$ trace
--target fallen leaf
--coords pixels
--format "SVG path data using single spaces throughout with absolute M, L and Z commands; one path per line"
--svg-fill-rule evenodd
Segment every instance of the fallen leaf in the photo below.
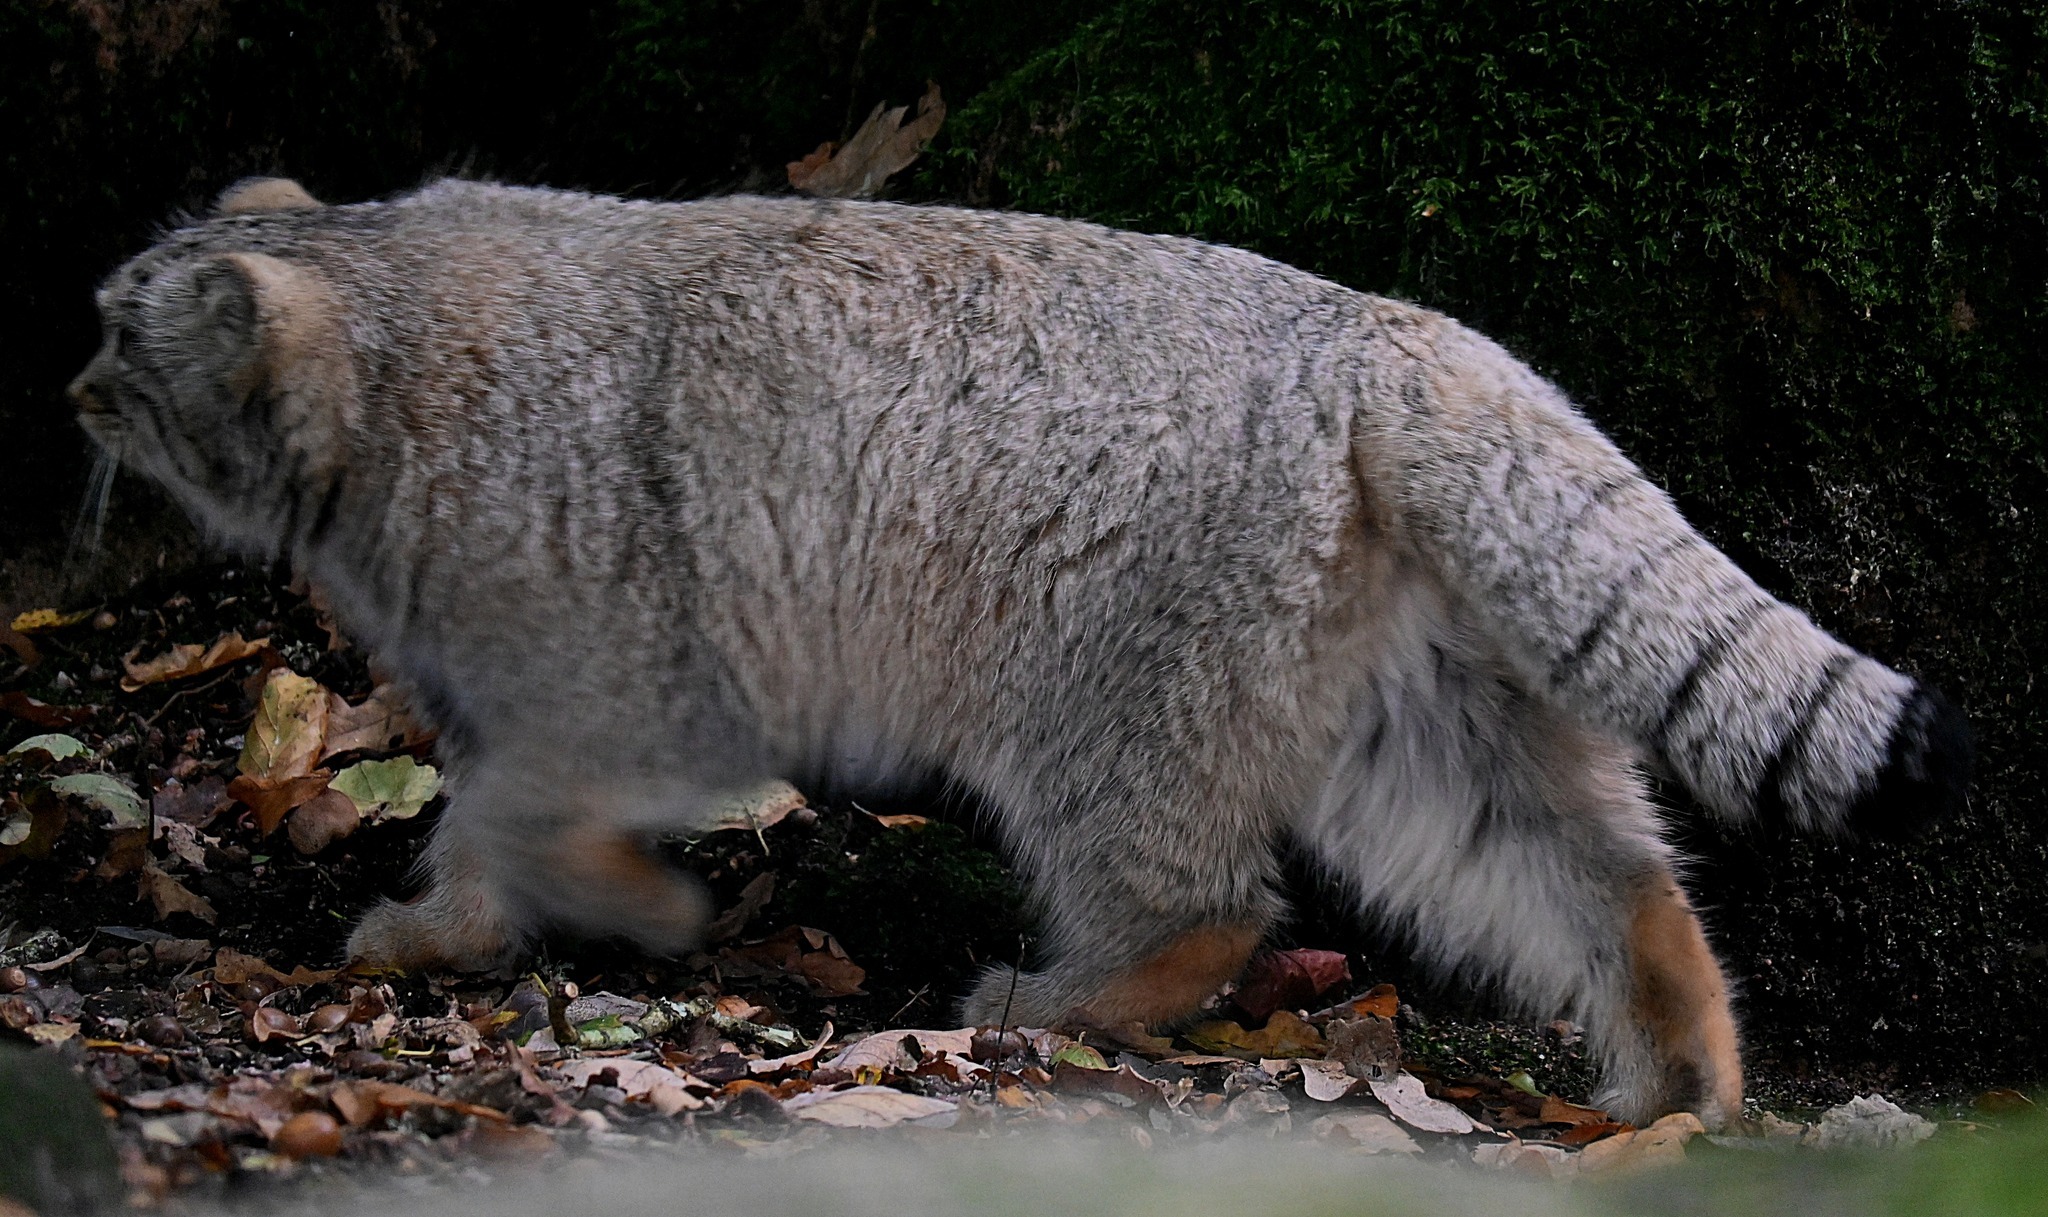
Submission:
M 237 771 L 245 777 L 280 782 L 312 774 L 326 733 L 329 694 L 317 681 L 282 667 L 272 669 L 265 678 L 254 718 L 247 732 Z
M 269 646 L 269 637 L 245 641 L 237 631 L 223 635 L 210 645 L 178 644 L 163 655 L 142 663 L 135 662 L 136 652 L 131 652 L 121 660 L 126 674 L 119 685 L 124 692 L 134 693 L 146 685 L 193 676 L 255 655 Z
M 422 765 L 407 755 L 386 760 L 363 761 L 342 770 L 334 776 L 329 785 L 352 800 L 362 818 L 373 820 L 407 819 L 417 815 L 442 789 L 442 778 L 432 766 Z
M 1633 1126 L 1624 1122 L 1610 1121 L 1605 1122 L 1580 1124 L 1566 1130 L 1555 1139 L 1557 1144 L 1569 1147 L 1579 1147 L 1624 1132 L 1633 1131 Z
M 1305 1093 L 1310 1098 L 1320 1102 L 1332 1102 L 1350 1095 L 1363 1083 L 1360 1078 L 1346 1071 L 1345 1066 L 1338 1061 L 1303 1058 L 1295 1062 L 1300 1069 Z
M 20 663 L 27 668 L 39 666 L 42 656 L 29 637 L 18 632 L 6 625 L 0 623 L 0 645 L 13 652 Z
M 76 1023 L 44 1022 L 21 1029 L 31 1041 L 47 1047 L 60 1044 L 78 1035 L 80 1029 Z
M 49 783 L 49 789 L 57 793 L 73 796 L 109 814 L 116 828 L 146 827 L 150 820 L 149 812 L 138 794 L 122 780 L 106 774 L 87 773 L 56 778 Z
M 870 1066 L 885 1071 L 909 1072 L 919 1062 L 905 1049 L 904 1042 L 908 1038 L 925 1058 L 944 1053 L 966 1060 L 970 1058 L 973 1029 L 941 1030 L 909 1029 L 890 1029 L 867 1036 L 848 1045 L 826 1063 L 826 1068 L 841 1069 L 851 1072 L 863 1066 Z
M 1613 1116 L 1602 1110 L 1576 1105 L 1546 1094 L 1537 1117 L 1540 1122 L 1575 1126 L 1613 1123 Z
M 783 1109 L 795 1118 L 843 1128 L 885 1128 L 912 1122 L 938 1126 L 957 1117 L 957 1103 L 948 1100 L 911 1094 L 881 1086 L 855 1086 L 843 1090 L 807 1092 L 784 1102 Z
M 152 864 L 145 864 L 142 869 L 137 899 L 151 901 L 159 921 L 167 920 L 173 913 L 186 913 L 210 924 L 217 922 L 217 914 L 210 902 L 188 890 L 174 878 Z
M 842 148 L 834 149 L 829 142 L 786 167 L 790 185 L 801 192 L 820 197 L 857 198 L 874 196 L 890 176 L 912 164 L 941 127 L 947 112 L 937 84 L 928 82 L 926 91 L 919 101 L 916 117 L 906 124 L 907 106 L 885 110 L 885 103 L 877 104 L 864 123 Z
M 668 1115 L 704 1107 L 706 1102 L 689 1092 L 688 1087 L 707 1089 L 709 1084 L 656 1063 L 622 1058 L 586 1058 L 564 1063 L 556 1071 L 572 1085 L 587 1087 L 599 1076 L 609 1072 L 617 1078 L 616 1085 L 629 1098 L 644 1098 Z
M 1326 1046 L 1323 1037 L 1317 1030 L 1289 1011 L 1274 1012 L 1260 1031 L 1248 1031 L 1237 1023 L 1218 1020 L 1201 1024 L 1182 1032 L 1185 1039 L 1208 1052 L 1223 1053 L 1245 1059 L 1322 1056 Z
M 1423 1148 L 1406 1132 L 1386 1116 L 1370 1112 L 1358 1112 L 1321 1116 L 1310 1124 L 1310 1133 L 1318 1139 L 1352 1146 L 1365 1153 L 1421 1154 Z
M 892 814 L 886 815 L 871 813 L 865 813 L 881 827 L 891 829 L 918 829 L 928 826 L 930 822 L 929 817 L 912 814 Z
M 46 858 L 70 822 L 70 814 L 60 801 L 47 792 L 32 787 L 18 794 L 10 793 L 0 797 L 0 821 L 12 826 L 25 819 L 29 830 L 12 844 L 0 844 L 0 866 L 16 857 Z
M 829 1044 L 833 1033 L 833 1025 L 828 1021 L 823 1027 L 816 1042 L 804 1050 L 781 1057 L 747 1062 L 749 1074 L 764 1075 L 795 1069 L 802 1069 L 811 1065 Z
M 335 1083 L 329 1092 L 329 1101 L 350 1125 L 359 1126 L 418 1107 L 440 1108 L 497 1122 L 509 1122 L 506 1113 L 490 1107 L 450 1099 L 395 1083 L 370 1080 L 349 1080 Z
M 1429 1096 L 1422 1081 L 1411 1074 L 1404 1072 L 1391 1081 L 1374 1079 L 1367 1083 L 1373 1094 L 1401 1121 L 1424 1131 L 1449 1134 L 1465 1134 L 1479 1126 L 1452 1104 Z
M 90 720 L 96 712 L 96 708 L 88 706 L 76 707 L 45 703 L 18 691 L 0 692 L 0 712 L 49 730 L 59 730 L 76 726 Z
M 829 998 L 864 995 L 865 991 L 860 987 L 866 976 L 865 969 L 843 956 L 823 951 L 815 951 L 803 955 L 794 971 L 806 979 L 818 996 Z
M 713 943 L 724 941 L 738 935 L 746 926 L 772 899 L 775 886 L 774 872 L 763 872 L 748 882 L 742 890 L 735 905 L 719 915 L 705 928 L 705 941 Z
M 408 746 L 425 738 L 425 731 L 412 719 L 399 691 L 393 685 L 383 684 L 375 687 L 363 702 L 353 706 L 337 694 L 328 693 L 326 731 L 321 750 L 321 759 L 352 751 L 382 751 L 394 745 Z
M 54 761 L 92 755 L 90 747 L 76 737 L 66 734 L 54 733 L 31 736 L 10 747 L 4 756 L 9 759 L 24 757 L 33 752 L 41 752 Z
M 217 776 L 209 776 L 189 785 L 171 777 L 152 797 L 151 805 L 154 818 L 160 823 L 170 821 L 197 828 L 206 826 L 222 811 L 236 802 L 224 781 Z
M 327 788 L 334 775 L 321 769 L 310 774 L 282 781 L 244 776 L 238 776 L 225 787 L 229 795 L 250 808 L 254 814 L 261 834 L 266 835 L 275 830 L 291 811 L 311 800 Z
M 352 834 L 361 822 L 362 817 L 355 802 L 346 795 L 330 787 L 322 791 L 292 811 L 288 825 L 288 837 L 297 852 L 307 857 L 318 854 L 334 842 Z
M 45 632 L 67 627 L 85 620 L 93 614 L 96 609 L 87 609 L 67 614 L 55 609 L 39 609 L 22 613 L 14 617 L 8 626 L 11 630 L 26 635 Z
M 218 984 L 232 987 L 259 975 L 268 978 L 282 987 L 298 987 L 324 983 L 333 979 L 339 973 L 334 970 L 311 970 L 299 964 L 289 974 L 281 971 L 261 958 L 225 947 L 217 951 L 214 958 L 213 979 Z
M 730 793 L 713 807 L 710 819 L 702 831 L 706 833 L 724 830 L 758 831 L 776 824 L 792 812 L 806 806 L 806 799 L 792 784 L 781 780 L 774 780 L 740 791 Z
M 1239 1008 L 1254 1020 L 1265 1019 L 1277 1010 L 1305 1008 L 1319 995 L 1351 979 L 1348 961 L 1342 953 L 1315 949 L 1293 949 L 1260 953 L 1250 964 L 1233 999 Z
M 1069 1059 L 1056 1061 L 1052 1072 L 1051 1089 L 1062 1094 L 1104 1097 L 1113 1096 L 1127 1106 L 1152 1106 L 1167 1102 L 1167 1091 L 1160 1083 L 1143 1077 L 1125 1063 L 1114 1068 L 1089 1066 Z
M 1590 1144 L 1577 1153 L 1577 1167 L 1581 1174 L 1625 1174 L 1649 1168 L 1674 1165 L 1685 1161 L 1684 1143 L 1705 1130 L 1695 1115 L 1682 1112 L 1663 1117 L 1645 1129 L 1621 1132 Z
M 1326 1055 L 1356 1079 L 1392 1079 L 1400 1070 L 1401 1053 L 1399 1038 L 1392 1021 L 1383 1017 L 1368 1015 L 1355 1019 L 1334 1019 L 1323 1026 L 1329 1047 Z
M 207 872 L 205 846 L 198 832 L 191 825 L 169 820 L 156 820 L 154 827 L 154 838 L 162 842 L 166 852 L 177 858 L 195 873 Z
M 148 831 L 142 827 L 112 831 L 108 837 L 108 848 L 93 872 L 98 879 L 109 880 L 140 871 L 150 860 Z

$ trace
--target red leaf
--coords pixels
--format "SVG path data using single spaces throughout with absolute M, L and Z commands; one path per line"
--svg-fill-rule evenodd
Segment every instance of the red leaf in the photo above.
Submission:
M 1339 952 L 1313 949 L 1295 949 L 1265 953 L 1253 960 L 1235 996 L 1235 1003 L 1254 1020 L 1264 1019 L 1277 1010 L 1305 1008 L 1322 993 L 1350 980 L 1347 958 Z

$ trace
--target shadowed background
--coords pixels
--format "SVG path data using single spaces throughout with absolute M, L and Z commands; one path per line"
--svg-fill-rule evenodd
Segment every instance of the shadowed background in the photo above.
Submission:
M 1980 782 L 1968 812 L 1921 844 L 1838 847 L 1720 831 L 1678 803 L 1708 918 L 1740 984 L 1753 1052 L 1780 1070 L 1846 1073 L 1880 1084 L 2038 1084 L 2048 1067 L 2048 838 L 2040 812 L 2042 714 L 2032 681 L 2048 649 L 2043 333 L 2048 313 L 2048 5 L 1909 0 L 1808 4 L 1581 0 L 998 3 L 987 0 L 619 0 L 571 9 L 532 3 L 8 0 L 0 4 L 0 333 L 0 606 L 77 602 L 196 552 L 178 514 L 131 480 L 120 482 L 106 544 L 91 568 L 63 564 L 90 462 L 59 393 L 98 342 L 89 289 L 164 222 L 244 174 L 286 172 L 331 201 L 387 194 L 447 171 L 656 197 L 786 187 L 782 165 L 937 80 L 953 109 L 931 155 L 897 181 L 893 197 L 1024 208 L 1244 245 L 1359 288 L 1421 300 L 1483 329 L 1559 382 L 1751 574 L 1853 644 L 1948 688 L 1980 730 Z

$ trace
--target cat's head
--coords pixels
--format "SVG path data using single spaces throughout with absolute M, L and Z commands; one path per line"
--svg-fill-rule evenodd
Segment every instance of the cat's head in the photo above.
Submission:
M 67 390 L 87 431 L 122 463 L 162 484 L 195 521 L 232 547 L 274 554 L 291 543 L 303 507 L 328 492 L 341 467 L 346 420 L 356 401 L 344 318 L 319 271 L 270 254 L 234 250 L 236 228 L 213 228 L 204 239 L 174 237 L 117 269 L 97 294 L 104 339 L 99 351 Z

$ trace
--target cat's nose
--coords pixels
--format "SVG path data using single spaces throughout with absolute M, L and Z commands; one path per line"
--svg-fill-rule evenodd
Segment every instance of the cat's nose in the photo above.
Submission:
M 80 375 L 69 384 L 65 391 L 66 395 L 80 412 L 88 414 L 103 414 L 110 413 L 112 408 L 96 390 L 90 380 L 84 375 Z

